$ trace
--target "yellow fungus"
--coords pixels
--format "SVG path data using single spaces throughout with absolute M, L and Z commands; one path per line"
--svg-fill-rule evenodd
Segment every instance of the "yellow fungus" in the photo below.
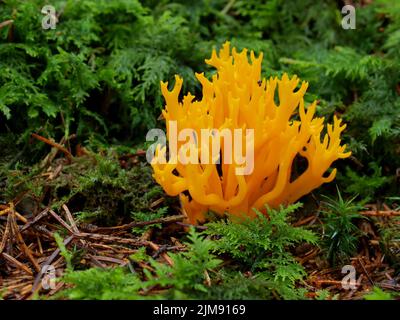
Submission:
M 161 90 L 166 102 L 163 115 L 167 125 L 167 135 L 170 131 L 169 121 L 176 121 L 177 132 L 190 127 L 200 138 L 202 129 L 216 129 L 220 130 L 251 129 L 254 133 L 252 140 L 241 139 L 244 145 L 251 142 L 254 149 L 254 166 L 252 172 L 246 175 L 238 175 L 236 169 L 243 167 L 237 160 L 229 161 L 233 153 L 241 151 L 229 150 L 224 143 L 228 137 L 218 136 L 220 164 L 215 163 L 217 159 L 211 159 L 211 146 L 194 139 L 191 144 L 198 152 L 198 157 L 208 158 L 210 163 L 180 163 L 175 155 L 167 157 L 165 148 L 157 148 L 152 164 L 155 179 L 164 189 L 167 194 L 173 196 L 180 195 L 183 208 L 191 223 L 202 222 L 209 210 L 221 214 L 225 213 L 254 216 L 253 208 L 263 211 L 266 205 L 273 207 L 294 202 L 304 195 L 335 178 L 336 168 L 326 176 L 327 171 L 336 159 L 350 157 L 350 152 L 345 152 L 346 146 L 340 144 L 340 136 L 345 127 L 335 115 L 333 124 L 328 124 L 324 135 L 324 118 L 315 117 L 316 101 L 306 108 L 303 98 L 308 86 L 308 82 L 302 82 L 294 75 L 291 79 L 286 73 L 280 78 L 261 79 L 262 52 L 257 58 L 252 50 L 249 62 L 247 48 L 239 53 L 226 42 L 218 54 L 214 49 L 211 56 L 206 63 L 216 68 L 217 72 L 209 81 L 203 73 L 195 74 L 202 87 L 202 100 L 197 100 L 189 92 L 180 102 L 179 95 L 184 81 L 176 75 L 175 85 L 171 92 L 167 89 L 168 83 L 161 82 Z M 307 168 L 296 177 L 292 177 L 293 162 L 297 155 L 307 159 Z M 188 142 L 169 141 L 169 149 L 188 151 Z M 276 92 L 279 99 L 279 105 L 274 104 Z

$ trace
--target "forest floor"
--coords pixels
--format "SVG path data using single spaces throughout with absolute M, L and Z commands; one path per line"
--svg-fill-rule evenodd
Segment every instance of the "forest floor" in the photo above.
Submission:
M 50 265 L 54 267 L 54 276 L 59 277 L 66 273 L 67 263 L 62 249 L 73 248 L 75 253 L 73 259 L 80 269 L 95 267 L 106 268 L 121 266 L 133 269 L 152 269 L 147 263 L 132 263 L 130 256 L 144 246 L 148 255 L 166 264 L 174 264 L 168 255 L 172 252 L 185 251 L 185 245 L 178 240 L 186 233 L 188 225 L 184 222 L 185 216 L 178 204 L 173 202 L 170 207 L 172 214 L 145 221 L 126 220 L 115 224 L 104 226 L 77 221 L 73 207 L 77 207 L 72 200 L 71 205 L 61 204 L 59 210 L 53 209 L 52 204 L 60 199 L 49 199 L 51 184 L 58 179 L 68 179 L 68 168 L 86 160 L 92 161 L 91 155 L 83 153 L 79 158 L 55 157 L 62 146 L 57 145 L 43 162 L 44 165 L 36 175 L 29 177 L 48 190 L 39 198 L 34 198 L 29 190 L 23 192 L 11 202 L 0 205 L 0 250 L 2 257 L 0 277 L 0 291 L 5 299 L 31 299 L 39 294 L 43 298 L 50 298 L 69 285 L 60 280 L 51 288 L 46 288 L 45 283 L 50 283 L 49 271 L 42 266 Z M 343 278 L 350 272 L 341 266 L 332 267 L 328 262 L 325 254 L 318 245 L 301 244 L 292 249 L 295 259 L 307 270 L 307 276 L 299 285 L 307 290 L 306 297 L 314 299 L 318 290 L 324 289 L 329 299 L 361 299 L 375 287 L 400 292 L 400 276 L 395 274 L 395 268 L 386 262 L 388 252 L 383 251 L 382 240 L 377 231 L 378 227 L 390 228 L 400 225 L 400 212 L 382 203 L 369 205 L 360 213 L 367 218 L 359 222 L 358 227 L 363 233 L 356 254 L 349 259 L 349 265 L 354 267 L 355 283 L 350 283 L 350 278 Z M 295 217 L 291 224 L 297 227 L 323 226 L 319 213 L 317 202 L 310 197 L 312 209 Z M 140 166 L 143 161 L 143 151 L 136 154 L 119 157 L 121 168 Z M 160 195 L 150 202 L 148 210 L 153 211 L 166 202 L 166 195 Z M 389 249 L 392 255 L 399 255 L 400 245 L 398 240 L 391 243 Z M 54 233 L 63 233 L 62 245 L 55 240 Z M 139 235 L 132 233 L 132 229 L 146 227 L 146 230 Z M 354 286 L 345 289 L 346 284 Z M 207 227 L 196 226 L 201 230 Z

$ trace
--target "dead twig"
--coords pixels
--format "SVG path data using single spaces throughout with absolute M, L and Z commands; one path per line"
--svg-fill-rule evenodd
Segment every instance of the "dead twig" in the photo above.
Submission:
M 9 262 L 18 268 L 22 270 L 28 274 L 31 275 L 33 275 L 33 273 L 31 269 L 22 263 L 18 261 L 18 260 L 11 256 L 6 253 L 3 252 L 1 255 Z
M 49 212 L 58 222 L 72 234 L 74 234 L 74 232 L 68 224 L 59 216 L 52 210 L 49 210 Z
M 72 228 L 73 232 L 75 233 L 79 233 L 79 230 L 76 224 L 70 211 L 66 205 L 65 204 L 62 206 L 66 214 L 67 219 Z
M 40 267 L 36 260 L 34 258 L 30 250 L 24 241 L 17 224 L 15 220 L 15 212 L 13 206 L 10 214 L 11 216 L 11 222 L 10 224 L 12 232 L 17 242 L 20 249 L 28 259 L 29 259 L 36 270 L 38 272 L 40 271 Z
M 33 133 L 30 135 L 38 140 L 39 140 L 53 147 L 58 149 L 65 154 L 69 162 L 70 164 L 72 160 L 72 155 L 66 148 L 59 144 L 46 138 L 39 135 L 35 133 Z
M 6 226 L 3 236 L 3 237 L 0 243 L 0 253 L 2 253 L 6 245 L 7 241 L 9 238 L 10 231 L 11 227 L 11 216 L 9 215 L 8 214 Z
M 369 283 L 370 282 L 372 286 L 374 286 L 374 282 L 370 276 L 361 259 L 362 258 L 358 258 L 357 260 L 362 268 L 364 272 L 364 273 L 368 279 Z
M 311 221 L 315 220 L 317 217 L 314 215 L 303 219 L 303 220 L 298 221 L 292 225 L 296 227 L 304 225 L 310 222 Z
M 172 260 L 168 255 L 166 252 L 162 252 L 161 255 L 166 262 L 171 266 L 175 265 L 174 264 Z M 152 249 L 156 251 L 160 251 L 160 247 L 154 243 L 150 241 L 147 242 L 147 243 Z
M 39 289 L 39 285 L 44 273 L 44 268 L 42 268 L 36 277 L 32 288 L 32 293 L 34 294 Z M 44 266 L 48 265 L 47 266 L 51 265 L 55 258 L 59 255 L 60 251 L 60 250 L 58 247 L 47 259 L 42 265 Z M 74 236 L 70 236 L 63 241 L 63 242 L 65 246 L 69 244 L 73 239 Z
M 14 20 L 10 19 L 11 20 L 7 20 L 0 23 L 0 29 L 1 29 L 9 25 L 13 24 Z
M 378 216 L 385 217 L 400 216 L 400 211 L 388 210 L 380 211 L 378 210 L 374 211 L 370 210 L 372 211 L 365 211 L 361 212 L 360 211 L 361 215 L 368 216 Z
M 116 258 L 104 256 L 90 256 L 98 260 L 112 263 L 122 265 L 122 266 L 127 264 L 129 262 L 124 260 Z
M 31 220 L 29 221 L 22 227 L 20 231 L 22 232 L 29 228 L 40 220 L 44 217 L 47 216 L 48 212 L 49 212 L 49 208 L 47 208 L 45 209 L 35 217 Z
M 105 231 L 126 230 L 136 227 L 141 227 L 156 224 L 163 224 L 177 222 L 184 220 L 187 217 L 183 215 L 174 215 L 176 216 L 172 216 L 156 219 L 149 221 L 131 222 L 131 223 L 119 226 L 111 227 L 95 227 L 93 231 L 100 232 Z
M 81 233 L 74 234 L 74 237 L 79 238 L 88 239 L 101 242 L 118 243 L 137 246 L 143 246 L 147 244 L 147 243 L 139 239 L 125 238 L 101 234 L 89 233 L 85 233 L 79 232 Z

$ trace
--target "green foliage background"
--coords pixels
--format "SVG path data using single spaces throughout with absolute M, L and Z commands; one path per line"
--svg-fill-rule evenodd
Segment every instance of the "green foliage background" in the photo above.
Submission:
M 29 133 L 38 132 L 57 141 L 75 132 L 80 143 L 93 146 L 115 144 L 132 146 L 143 141 L 147 129 L 163 124 L 156 121 L 163 104 L 158 83 L 162 80 L 172 80 L 175 73 L 185 78 L 185 89 L 199 95 L 199 87 L 194 78 L 194 72 L 209 70 L 204 62 L 213 47 L 219 47 L 225 40 L 231 40 L 235 46 L 264 52 L 264 77 L 288 72 L 310 82 L 307 101 L 319 100 L 319 113 L 330 119 L 335 113 L 341 115 L 349 125 L 344 138 L 353 152 L 354 158 L 342 162 L 343 169 L 338 181 L 348 193 L 358 192 L 362 197 L 372 197 L 384 187 L 385 192 L 396 193 L 396 170 L 400 165 L 399 155 L 400 93 L 400 3 L 395 0 L 375 0 L 367 5 L 356 1 L 356 30 L 346 30 L 341 27 L 341 1 L 285 1 L 281 0 L 259 1 L 204 0 L 200 1 L 102 0 L 67 0 L 42 1 L 2 0 L 0 4 L 0 22 L 12 19 L 13 23 L 0 29 L 0 124 L 2 157 L 14 153 L 13 164 L 19 161 L 33 163 L 42 157 L 45 151 L 43 144 L 30 144 Z M 56 7 L 59 20 L 55 30 L 43 30 L 41 9 L 46 3 Z

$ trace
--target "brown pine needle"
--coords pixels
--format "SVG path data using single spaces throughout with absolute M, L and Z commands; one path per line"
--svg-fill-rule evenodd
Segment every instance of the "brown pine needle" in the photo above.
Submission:
M 72 160 L 72 155 L 66 148 L 59 144 L 46 138 L 35 133 L 30 134 L 35 138 L 49 145 L 58 149 L 65 154 L 69 162 L 73 161 Z

